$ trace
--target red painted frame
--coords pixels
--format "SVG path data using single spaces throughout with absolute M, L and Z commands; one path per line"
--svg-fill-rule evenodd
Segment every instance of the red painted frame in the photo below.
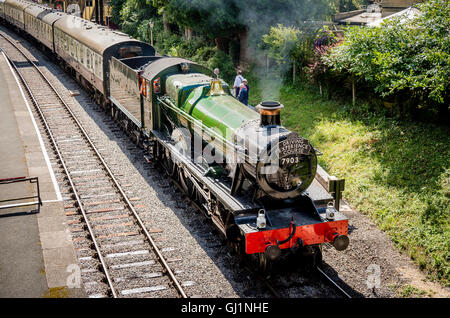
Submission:
M 291 240 L 279 246 L 282 249 L 292 248 L 300 237 L 303 241 L 304 245 L 313 245 L 332 241 L 336 235 L 336 233 L 340 235 L 348 235 L 348 219 L 344 220 L 325 222 L 301 226 L 297 226 L 295 235 L 291 239 Z M 247 254 L 260 253 L 265 252 L 266 247 L 270 245 L 277 245 L 277 240 L 280 241 L 287 239 L 292 231 L 292 226 L 280 229 L 254 232 L 245 235 L 245 248 Z

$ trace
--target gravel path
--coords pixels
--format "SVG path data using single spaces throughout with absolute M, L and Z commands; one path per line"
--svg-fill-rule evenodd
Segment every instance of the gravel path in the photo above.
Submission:
M 430 281 L 406 255 L 402 255 L 387 236 L 372 223 L 366 215 L 351 209 L 346 203 L 343 208 L 343 212 L 349 219 L 350 233 L 350 244 L 347 250 L 338 253 L 333 247 L 324 246 L 324 260 L 329 266 L 325 266 L 327 273 L 337 275 L 352 289 L 358 292 L 362 297 L 399 297 L 406 286 L 412 286 L 423 292 L 423 297 L 450 297 L 450 290 L 443 288 L 438 284 Z

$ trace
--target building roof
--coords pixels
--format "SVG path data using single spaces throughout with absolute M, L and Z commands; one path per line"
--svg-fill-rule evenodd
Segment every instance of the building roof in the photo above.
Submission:
M 382 20 L 407 8 L 418 2 L 418 0 L 379 0 L 374 3 L 367 6 L 366 9 L 361 10 L 357 10 L 346 12 L 338 13 L 333 16 L 333 21 L 340 24 L 361 25 L 365 25 L 381 23 Z
M 393 14 L 381 19 L 368 23 L 367 22 L 367 26 L 374 27 L 382 26 L 381 25 L 382 23 L 395 17 L 399 17 L 403 21 L 411 19 L 416 17 L 422 15 L 421 11 L 416 8 L 412 7 L 410 7 L 406 9 Z

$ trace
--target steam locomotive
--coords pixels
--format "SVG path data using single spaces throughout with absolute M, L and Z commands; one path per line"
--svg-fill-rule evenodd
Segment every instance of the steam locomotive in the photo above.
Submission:
M 96 100 L 129 134 L 134 142 L 148 151 L 147 160 L 161 165 L 167 173 L 205 213 L 238 252 L 254 258 L 263 270 L 286 255 L 308 255 L 314 265 L 321 261 L 321 246 L 328 242 L 338 250 L 345 250 L 349 244 L 348 233 L 348 219 L 333 206 L 334 198 L 315 181 L 317 165 L 317 152 L 309 141 L 281 126 L 280 116 L 283 105 L 274 101 L 261 102 L 254 111 L 231 96 L 230 86 L 206 68 L 187 59 L 155 55 L 154 47 L 119 32 L 110 30 L 100 25 L 23 0 L 0 0 L 0 20 L 24 32 L 50 53 L 94 96 Z

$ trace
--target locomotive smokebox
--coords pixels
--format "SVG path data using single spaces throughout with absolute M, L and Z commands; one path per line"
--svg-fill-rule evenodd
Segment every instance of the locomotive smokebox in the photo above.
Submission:
M 281 118 L 280 116 L 281 110 L 285 106 L 276 101 L 265 101 L 260 103 L 260 104 L 256 106 L 257 111 L 260 113 L 261 117 L 260 122 L 260 126 L 262 127 L 266 126 L 279 125 L 281 124 Z

